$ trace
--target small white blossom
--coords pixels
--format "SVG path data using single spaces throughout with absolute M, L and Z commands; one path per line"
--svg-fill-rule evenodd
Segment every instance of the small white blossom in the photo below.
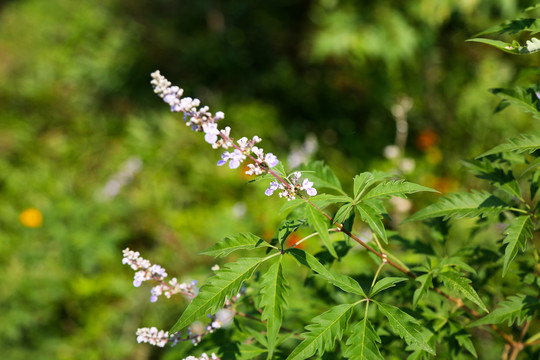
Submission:
M 206 353 L 202 353 L 200 357 L 191 356 L 191 355 L 186 358 L 182 359 L 185 360 L 219 360 L 220 358 L 214 353 L 211 354 L 211 357 L 209 357 Z
M 205 141 L 208 143 L 213 144 L 217 142 L 220 132 L 217 127 L 217 123 L 208 123 L 208 122 L 202 124 L 203 131 L 205 132 Z
M 163 330 L 158 330 L 155 326 L 150 328 L 139 328 L 136 333 L 137 337 L 137 343 L 148 343 L 155 346 L 164 347 L 169 340 L 169 336 L 168 332 Z
M 198 293 L 197 282 L 192 280 L 191 284 L 183 283 L 179 284 L 176 278 L 174 278 L 167 283 L 165 279 L 168 275 L 165 270 L 160 265 L 152 264 L 147 260 L 142 258 L 139 253 L 127 248 L 123 250 L 124 257 L 121 263 L 130 265 L 131 268 L 136 271 L 134 277 L 133 286 L 138 287 L 145 281 L 153 280 L 160 283 L 151 289 L 151 293 L 150 302 L 156 302 L 159 296 L 163 294 L 168 298 L 175 294 L 182 294 L 192 300 Z
M 299 180 L 301 176 L 301 172 L 298 171 L 291 174 L 287 179 L 286 183 L 281 183 L 277 181 L 271 181 L 270 186 L 266 189 L 265 194 L 270 197 L 276 190 L 281 190 L 278 196 L 287 198 L 288 200 L 292 200 L 296 198 L 298 191 L 305 191 L 310 196 L 314 196 L 317 194 L 317 190 L 313 187 L 313 183 L 307 179 L 304 180 L 300 186 Z

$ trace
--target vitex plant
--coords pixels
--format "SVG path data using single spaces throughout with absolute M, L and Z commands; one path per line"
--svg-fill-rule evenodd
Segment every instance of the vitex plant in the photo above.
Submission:
M 190 303 L 169 331 L 141 327 L 137 333 L 137 341 L 162 346 L 190 340 L 195 346 L 203 340 L 205 353 L 187 359 L 426 359 L 540 359 L 540 268 L 538 246 L 540 170 L 540 134 L 524 134 L 462 163 L 486 183 L 483 188 L 446 195 L 410 216 L 405 222 L 423 222 L 423 229 L 414 240 L 387 228 L 388 199 L 434 190 L 383 172 L 364 172 L 354 176 L 352 189 L 344 189 L 331 168 L 320 162 L 313 163 L 301 171 L 287 172 L 276 156 L 259 148 L 260 137 L 234 139 L 230 127 L 220 126 L 225 117 L 222 112 L 213 113 L 197 99 L 183 96 L 183 91 L 156 71 L 152 75 L 153 89 L 174 112 L 182 113 L 187 127 L 204 134 L 205 141 L 223 152 L 217 165 L 234 169 L 247 162 L 246 173 L 268 183 L 265 195 L 283 197 L 282 221 L 271 240 L 249 233 L 226 236 L 202 254 L 219 258 L 238 251 L 250 255 L 213 269 L 214 274 L 199 287 L 197 283 L 179 283 L 175 278 L 166 282 L 167 274 L 162 267 L 142 258 L 138 252 L 125 249 L 123 262 L 136 271 L 133 285 L 138 286 L 144 281 L 155 281 L 150 300 L 154 302 L 161 295 L 183 294 Z M 509 105 L 516 105 L 540 120 L 540 86 L 491 90 L 502 99 L 497 112 Z M 519 18 L 489 29 L 478 35 L 540 33 L 540 20 L 536 18 Z M 484 43 L 516 55 L 532 54 L 540 49 L 540 41 L 532 36 L 524 44 L 476 37 L 470 41 Z M 301 243 L 319 238 L 325 250 L 314 254 L 301 248 Z M 373 267 L 362 265 L 358 274 L 339 266 L 348 259 L 359 263 L 372 262 Z M 286 240 L 301 228 L 307 235 L 292 244 Z M 301 294 L 302 303 L 290 303 L 292 293 Z M 307 269 L 306 275 L 299 276 L 299 266 Z M 466 230 L 452 231 L 462 225 Z M 540 6 L 528 8 L 526 13 Z M 398 248 L 400 256 L 393 255 Z

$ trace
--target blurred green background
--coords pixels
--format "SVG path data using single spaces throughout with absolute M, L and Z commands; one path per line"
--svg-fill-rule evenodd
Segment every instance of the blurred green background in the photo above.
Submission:
M 5 359 L 142 359 L 171 357 L 166 351 L 135 343 L 136 328 L 153 325 L 167 329 L 174 323 L 184 302 L 180 299 L 149 305 L 149 286 L 136 289 L 131 285 L 133 272 L 121 263 L 121 250 L 129 246 L 182 280 L 205 279 L 214 261 L 197 253 L 225 236 L 246 230 L 267 238 L 272 236 L 282 200 L 264 196 L 265 183 L 245 185 L 248 180 L 241 171 L 215 167 L 219 156 L 152 92 L 149 74 L 158 69 L 189 96 L 198 97 L 214 111 L 223 110 L 234 137 L 260 135 L 264 149 L 277 155 L 289 169 L 308 159 L 324 159 L 348 185 L 359 171 L 395 169 L 409 179 L 445 192 L 476 185 L 457 163 L 524 131 L 539 130 L 539 124 L 511 107 L 493 115 L 497 100 L 487 89 L 538 81 L 538 57 L 516 57 L 465 40 L 484 29 L 519 14 L 531 2 L 512 0 L 399 0 L 359 1 L 319 0 L 228 1 L 132 0 L 22 0 L 0 2 L 0 310 L 0 352 Z M 396 125 L 407 130 L 396 138 Z

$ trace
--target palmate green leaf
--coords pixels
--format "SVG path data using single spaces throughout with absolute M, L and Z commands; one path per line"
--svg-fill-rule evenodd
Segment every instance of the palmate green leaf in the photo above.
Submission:
M 265 259 L 263 258 L 241 258 L 234 262 L 226 264 L 224 267 L 216 271 L 215 275 L 208 279 L 206 283 L 201 288 L 199 293 L 188 306 L 174 326 L 170 329 L 170 334 L 181 330 L 190 324 L 199 317 L 210 313 L 214 313 L 218 310 L 223 307 L 226 297 L 230 297 L 236 295 L 240 289 L 244 281 L 250 278 L 255 270 Z
M 274 264 L 262 275 L 261 280 L 262 287 L 261 292 L 261 300 L 259 305 L 263 310 L 261 315 L 261 319 L 266 321 L 267 328 L 267 332 L 269 359 L 272 357 L 282 322 L 284 309 L 287 305 L 287 282 L 283 275 L 283 269 L 281 259 L 284 257 L 280 256 L 280 260 Z
M 441 272 L 437 274 L 437 278 L 443 281 L 445 285 L 457 292 L 477 305 L 486 312 L 489 312 L 487 308 L 474 289 L 470 284 L 472 281 L 459 273 L 455 271 L 450 270 L 450 271 Z
M 317 353 L 321 355 L 327 351 L 334 348 L 336 339 L 340 341 L 347 326 L 348 321 L 352 313 L 352 310 L 355 304 L 340 304 L 332 308 L 326 312 L 312 319 L 312 324 L 305 327 L 308 332 L 302 334 L 304 339 L 293 351 L 287 358 L 287 360 L 293 360 L 306 359 Z
M 540 103 L 537 94 L 540 89 L 540 85 L 533 85 L 535 86 L 523 87 L 515 87 L 511 89 L 496 88 L 490 90 L 493 94 L 502 99 L 501 103 L 496 107 L 495 112 L 501 111 L 510 104 L 514 105 L 523 111 L 529 113 L 535 118 L 540 119 Z
M 306 209 L 306 214 L 308 223 L 319 233 L 319 236 L 331 254 L 336 258 L 338 257 L 334 247 L 332 243 L 328 232 L 329 220 L 319 211 L 312 206 L 308 206 Z
M 415 346 L 434 355 L 435 355 L 435 352 L 427 342 L 422 332 L 422 327 L 418 324 L 414 318 L 400 309 L 391 305 L 374 301 L 377 305 L 380 312 L 388 319 L 391 329 L 398 335 L 405 340 L 407 344 Z
M 392 287 L 393 287 L 398 283 L 404 281 L 409 280 L 409 278 L 401 277 L 384 277 L 375 283 L 375 284 L 371 290 L 369 296 L 372 297 L 374 296 L 380 292 Z
M 474 345 L 470 339 L 471 335 L 469 334 L 463 333 L 465 334 L 459 334 L 455 335 L 455 339 L 456 339 L 459 345 L 467 350 L 476 358 L 478 358 L 478 356 L 474 347 Z
M 487 34 L 496 33 L 504 34 L 506 33 L 511 34 L 515 34 L 523 31 L 532 33 L 530 35 L 534 35 L 540 32 L 540 19 L 536 18 L 520 18 L 507 21 L 499 25 L 495 26 L 483 31 L 480 33 L 475 35 L 475 37 L 482 36 Z
M 251 344 L 240 343 L 238 347 L 240 354 L 235 354 L 234 360 L 251 360 L 256 358 L 260 355 L 267 352 L 267 350 L 263 348 L 261 348 L 255 345 Z
M 540 8 L 540 4 L 538 4 L 530 6 L 523 10 L 522 11 L 523 13 L 527 12 Z
M 495 165 L 485 157 L 481 160 L 465 161 L 460 162 L 473 171 L 474 174 L 479 178 L 488 180 L 499 189 L 506 192 L 512 196 L 516 196 L 520 199 L 523 199 L 520 186 L 511 170 L 507 171 L 501 167 Z
M 520 46 L 517 42 L 509 43 L 501 41 L 482 38 L 474 38 L 466 40 L 466 41 L 483 43 L 497 48 L 505 52 L 517 55 L 524 55 L 531 54 L 540 50 L 540 40 L 534 37 L 530 38 L 532 39 L 526 41 L 526 46 Z
M 297 208 L 303 206 L 305 207 L 308 204 L 302 199 L 296 199 L 285 202 L 280 209 L 278 215 L 281 217 L 287 216 L 288 214 Z
M 540 148 L 540 136 L 531 134 L 522 134 L 521 137 L 517 138 L 508 139 L 508 143 L 499 145 L 492 149 L 478 156 L 477 158 L 485 157 L 486 156 L 500 153 L 511 152 L 521 153 L 526 152 L 532 153 Z
M 283 243 L 285 242 L 289 235 L 296 231 L 299 228 L 305 224 L 305 220 L 301 219 L 294 219 L 292 220 L 283 220 L 279 225 L 274 235 L 272 243 L 279 242 L 283 249 Z
M 503 269 L 503 275 L 504 277 L 511 263 L 517 254 L 518 249 L 525 250 L 527 238 L 532 239 L 532 232 L 534 229 L 534 225 L 529 215 L 523 215 L 515 218 L 505 230 L 504 233 L 506 235 L 503 240 L 503 244 L 507 244 L 505 251 Z
M 381 340 L 372 326 L 368 319 L 364 319 L 359 322 L 355 323 L 351 329 L 351 334 L 346 343 L 346 346 L 344 350 L 344 356 L 351 360 L 384 360 L 378 348 L 378 343 L 381 343 Z
M 216 257 L 222 257 L 226 256 L 232 252 L 239 250 L 251 250 L 256 248 L 267 247 L 272 247 L 271 245 L 262 239 L 250 233 L 242 233 L 233 236 L 229 236 L 217 243 L 212 246 L 208 249 L 202 252 L 201 254 Z
M 362 220 L 367 223 L 371 230 L 376 234 L 386 243 L 388 242 L 387 237 L 386 231 L 384 225 L 382 221 L 382 216 L 380 212 L 373 206 L 374 204 L 370 202 L 361 202 L 355 206 L 359 213 Z
M 373 185 L 378 182 L 388 178 L 392 176 L 391 174 L 384 172 L 375 171 L 373 172 L 365 172 L 355 176 L 354 179 L 354 197 L 356 201 Z
M 538 158 L 537 158 L 528 164 L 528 166 L 522 171 L 518 177 L 519 179 L 523 178 L 526 174 L 532 170 L 533 170 L 540 166 L 540 157 Z M 534 194 L 531 196 L 534 197 Z
M 378 184 L 367 192 L 365 195 L 360 197 L 361 200 L 366 200 L 374 198 L 387 199 L 395 196 L 398 197 L 406 198 L 408 194 L 425 191 L 428 192 L 439 192 L 433 189 L 409 182 L 402 180 L 391 180 L 393 181 L 382 182 Z
M 464 217 L 475 217 L 479 216 L 483 217 L 491 215 L 497 215 L 510 207 L 502 200 L 486 191 L 478 191 L 474 190 L 470 192 L 460 192 L 448 195 L 440 198 L 437 203 L 430 205 L 414 214 L 405 220 L 405 222 L 423 220 L 438 217 L 443 217 L 446 219 L 453 217 L 457 218 Z
M 294 258 L 302 264 L 310 268 L 314 272 L 335 286 L 349 293 L 360 295 L 366 297 L 365 293 L 357 281 L 350 277 L 339 273 L 335 274 L 331 272 L 312 255 L 300 249 L 293 248 L 286 251 L 295 257 Z
M 329 167 L 325 165 L 323 161 L 316 161 L 307 165 L 305 173 L 303 173 L 303 177 L 308 179 L 314 183 L 313 187 L 317 189 L 322 188 L 331 189 L 336 191 L 344 195 L 347 195 L 342 189 L 341 183 L 337 177 Z
M 433 288 L 433 276 L 431 272 L 418 276 L 415 280 L 419 282 L 420 282 L 420 287 L 415 290 L 413 297 L 413 309 L 417 306 L 419 301 L 429 292 L 429 289 Z
M 321 209 L 323 209 L 331 205 L 341 203 L 351 202 L 354 200 L 353 199 L 347 196 L 341 195 L 321 194 L 313 197 L 311 197 L 309 201 L 314 205 Z
M 494 310 L 489 314 L 469 324 L 469 327 L 472 327 L 489 324 L 500 324 L 506 322 L 510 326 L 517 321 L 519 326 L 525 320 L 531 318 L 536 313 L 540 312 L 540 299 L 522 294 L 518 294 L 509 297 L 505 300 L 497 304 L 498 308 Z
M 334 217 L 333 221 L 342 225 L 344 221 L 349 218 L 350 215 L 353 210 L 353 206 L 352 203 L 346 203 L 340 207 Z

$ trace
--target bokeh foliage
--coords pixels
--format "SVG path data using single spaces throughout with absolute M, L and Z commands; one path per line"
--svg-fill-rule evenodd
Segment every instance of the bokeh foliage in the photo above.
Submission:
M 409 131 L 406 154 L 417 161 L 410 178 L 443 191 L 457 187 L 457 179 L 467 181 L 461 187 L 475 186 L 474 179 L 463 179 L 456 160 L 473 156 L 522 131 L 537 129 L 539 124 L 512 107 L 493 115 L 498 100 L 486 89 L 517 84 L 538 76 L 537 57 L 517 58 L 465 40 L 486 27 L 517 15 L 529 2 L 513 0 L 484 1 L 446 0 L 394 1 L 282 0 L 259 2 L 240 0 L 225 2 L 210 0 L 106 1 L 26 0 L 0 3 L 0 229 L 1 316 L 0 351 L 8 359 L 57 359 L 158 358 L 161 353 L 135 344 L 135 328 L 148 325 L 171 326 L 165 315 L 184 305 L 181 301 L 164 302 L 148 309 L 148 293 L 131 288 L 131 273 L 120 264 L 122 247 L 136 248 L 180 278 L 205 278 L 212 260 L 196 255 L 208 245 L 229 234 L 247 230 L 271 238 L 280 201 L 263 196 L 264 184 L 245 185 L 247 179 L 239 172 L 213 167 L 219 155 L 201 143 L 202 139 L 184 128 L 182 120 L 168 114 L 149 86 L 149 72 L 157 69 L 215 110 L 223 110 L 236 135 L 260 135 L 264 140 L 262 146 L 285 160 L 293 144 L 303 142 L 307 133 L 316 134 L 321 150 L 314 156 L 326 160 L 345 179 L 363 170 L 392 168 L 395 164 L 383 156 L 384 147 L 394 142 L 395 120 L 390 109 L 405 96 L 414 104 L 408 114 Z M 102 197 L 107 182 L 132 158 L 140 159 L 142 167 L 115 197 Z M 44 217 L 40 227 L 27 227 L 18 217 L 27 208 L 37 208 Z

